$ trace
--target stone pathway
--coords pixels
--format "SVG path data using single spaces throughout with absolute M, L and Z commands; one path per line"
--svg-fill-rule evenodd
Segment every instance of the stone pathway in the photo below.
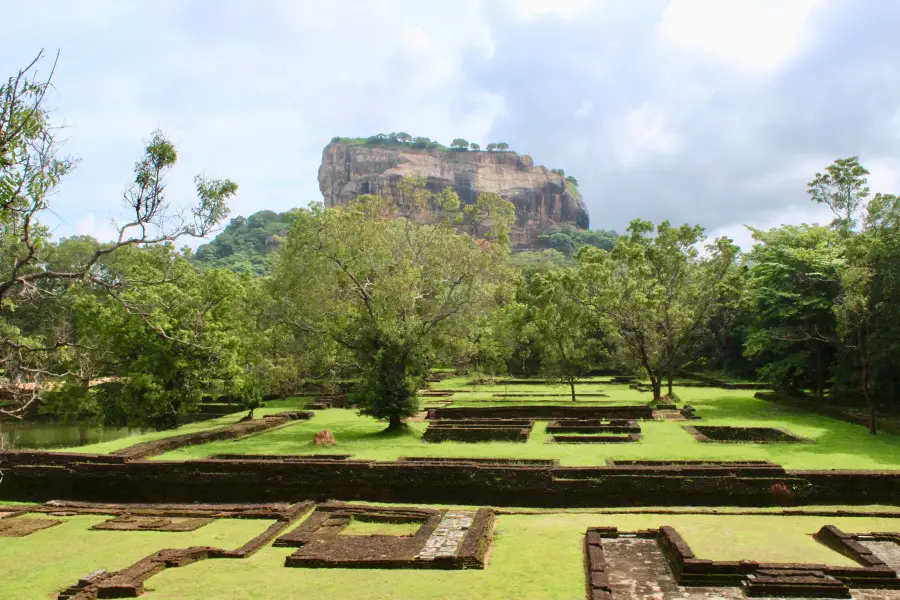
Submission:
M 603 549 L 609 568 L 608 573 L 614 600 L 742 600 L 746 598 L 740 588 L 734 587 L 713 588 L 709 587 L 684 587 L 678 586 L 668 568 L 664 557 L 655 539 L 620 538 L 603 540 Z
M 876 556 L 882 560 L 895 571 L 900 572 L 900 545 L 894 542 L 888 541 L 868 541 L 864 540 L 859 542 L 873 552 Z
M 426 542 L 425 545 L 416 558 L 426 560 L 442 557 L 452 557 L 457 554 L 459 546 L 466 535 L 472 523 L 475 513 L 470 511 L 447 511 L 438 526 Z
M 653 410 L 653 419 L 656 421 L 688 421 L 680 411 L 681 410 Z

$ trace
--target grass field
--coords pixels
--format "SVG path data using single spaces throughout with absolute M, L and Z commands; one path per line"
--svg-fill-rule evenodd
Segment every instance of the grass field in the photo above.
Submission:
M 201 458 L 220 453 L 275 454 L 348 453 L 359 459 L 392 460 L 402 456 L 525 458 L 557 459 L 564 465 L 602 465 L 613 459 L 745 459 L 770 460 L 794 469 L 839 469 L 900 470 L 900 436 L 884 433 L 871 437 L 862 426 L 755 399 L 749 391 L 713 388 L 675 387 L 683 403 L 694 405 L 702 419 L 695 424 L 779 427 L 815 442 L 806 444 L 723 444 L 698 442 L 682 428 L 683 422 L 642 422 L 643 440 L 635 443 L 586 445 L 549 443 L 545 421 L 537 421 L 528 443 L 423 443 L 420 438 L 428 423 L 412 421 L 404 435 L 385 435 L 385 423 L 357 414 L 356 410 L 336 409 L 317 411 L 314 419 L 249 437 L 183 448 L 154 458 L 158 460 L 185 460 Z M 423 408 L 438 406 L 505 406 L 536 403 L 573 406 L 571 401 L 558 396 L 541 397 L 541 393 L 563 393 L 565 386 L 516 384 L 500 385 L 471 385 L 467 379 L 456 377 L 431 385 L 434 390 L 460 390 L 447 398 L 423 398 Z M 574 404 L 581 406 L 647 403 L 650 395 L 598 378 L 578 385 L 577 393 L 608 393 L 608 398 L 589 397 Z M 152 433 L 78 448 L 73 451 L 105 453 L 143 441 L 231 424 L 243 415 L 237 414 L 206 422 L 190 424 L 173 431 Z M 295 398 L 273 402 L 257 412 L 259 416 L 302 407 L 309 398 Z M 327 428 L 334 433 L 338 445 L 325 449 L 312 445 L 313 433 Z M 496 394 L 529 394 L 526 398 L 497 399 Z
M 809 536 L 825 524 L 833 524 L 848 532 L 893 531 L 900 525 L 897 519 L 872 518 L 682 515 L 654 515 L 565 513 L 536 515 L 502 515 L 497 518 L 495 544 L 487 570 L 453 571 L 324 569 L 285 568 L 282 561 L 294 549 L 266 547 L 248 560 L 213 559 L 162 572 L 147 581 L 148 600 L 183 600 L 203 598 L 208 600 L 354 598 L 365 600 L 509 600 L 570 600 L 584 597 L 584 581 L 581 536 L 587 527 L 613 525 L 624 531 L 669 526 L 677 528 L 699 557 L 723 560 L 756 559 L 852 566 L 852 561 L 824 547 Z M 207 544 L 233 548 L 263 530 L 269 523 L 255 520 L 223 520 L 191 533 L 127 532 L 97 532 L 86 529 L 105 517 L 79 516 L 64 518 L 65 524 L 22 538 L 5 538 L 0 547 L 0 599 L 44 598 L 97 568 L 118 569 L 158 549 Z
M 65 516 L 61 525 L 40 531 L 23 538 L 0 538 L 0 599 L 17 600 L 47 598 L 55 591 L 76 583 L 78 579 L 98 569 L 115 570 L 123 568 L 160 549 L 205 545 L 229 548 L 237 547 L 266 528 L 272 521 L 238 519 L 219 520 L 194 532 L 180 533 L 129 531 L 114 532 L 104 531 L 90 531 L 89 527 L 107 520 L 109 516 Z M 27 518 L 58 518 L 30 513 Z
M 391 460 L 404 456 L 558 458 L 563 465 L 603 465 L 609 459 L 765 459 L 796 469 L 900 469 L 900 437 L 887 434 L 869 436 L 863 427 L 827 417 L 794 411 L 754 398 L 745 391 L 731 391 L 709 388 L 684 388 L 681 395 L 703 418 L 700 424 L 779 427 L 815 442 L 807 444 L 723 444 L 698 442 L 682 428 L 683 422 L 642 422 L 643 440 L 637 443 L 584 445 L 548 443 L 545 420 L 537 422 L 528 443 L 424 443 L 420 438 L 428 423 L 413 422 L 407 435 L 388 436 L 383 433 L 385 425 L 350 410 L 334 409 L 319 411 L 313 419 L 252 437 L 183 448 L 157 457 L 161 460 L 181 460 L 203 458 L 216 453 L 281 454 L 302 453 L 349 453 L 360 459 Z M 314 433 L 323 429 L 332 430 L 338 443 L 329 449 L 322 449 L 311 444 Z M 621 395 L 635 394 L 633 402 L 646 397 L 625 388 Z
M 611 525 L 625 531 L 667 526 L 675 526 L 699 557 L 720 560 L 755 559 L 776 562 L 803 562 L 850 566 L 855 563 L 817 543 L 810 535 L 827 523 L 849 532 L 899 531 L 898 507 L 870 506 L 865 507 L 803 507 L 807 514 L 781 515 L 778 509 L 707 509 L 705 514 L 684 514 L 695 509 L 683 506 L 681 514 L 658 514 L 659 509 L 575 509 L 498 515 L 489 568 L 481 571 L 316 569 L 284 568 L 284 559 L 293 549 L 267 547 L 247 560 L 205 560 L 183 568 L 168 569 L 146 582 L 148 600 L 310 598 L 358 598 L 362 600 L 508 600 L 570 600 L 585 597 L 581 536 L 587 527 Z M 766 459 L 794 469 L 900 469 L 900 435 L 869 436 L 864 427 L 752 398 L 752 392 L 709 388 L 678 387 L 680 401 L 693 405 L 702 419 L 694 424 L 779 427 L 814 442 L 797 444 L 732 444 L 700 443 L 681 428 L 685 422 L 644 421 L 642 442 L 625 444 L 571 445 L 550 443 L 545 421 L 537 422 L 528 443 L 432 444 L 420 440 L 428 423 L 414 419 L 402 435 L 384 433 L 386 424 L 345 409 L 317 410 L 313 419 L 244 438 L 183 448 L 154 458 L 158 460 L 189 460 L 220 453 L 275 454 L 340 453 L 362 459 L 391 460 L 404 456 L 528 458 L 556 458 L 564 465 L 602 465 L 612 459 Z M 264 530 L 268 522 L 252 520 L 223 520 L 190 533 L 88 531 L 90 526 L 107 518 L 101 516 L 63 517 L 64 524 L 21 538 L 0 538 L 0 599 L 45 598 L 96 569 L 118 570 L 159 549 L 206 545 L 235 548 Z M 498 406 L 536 403 L 572 406 L 562 386 L 516 384 L 472 386 L 466 379 L 454 378 L 433 385 L 431 389 L 462 390 L 447 398 L 423 398 L 423 406 Z M 606 393 L 609 397 L 583 397 L 576 405 L 646 404 L 650 396 L 597 378 L 578 385 L 578 393 Z M 239 420 L 241 413 L 164 432 L 156 432 L 75 449 L 80 452 L 108 452 L 144 441 L 223 426 Z M 354 520 L 342 535 L 409 535 L 416 527 Z M 294 398 L 270 403 L 257 416 L 303 407 L 310 398 Z M 324 449 L 312 445 L 313 434 L 325 428 L 333 431 L 338 444 Z M 864 516 L 819 516 L 808 512 L 848 510 L 863 512 Z M 527 394 L 523 397 L 499 398 L 496 394 Z M 721 514 L 727 511 L 752 513 L 737 515 Z

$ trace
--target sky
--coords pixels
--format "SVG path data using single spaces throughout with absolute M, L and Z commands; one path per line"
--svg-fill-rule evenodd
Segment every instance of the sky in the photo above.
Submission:
M 4 3 L 4 21 L 17 24 L 0 36 L 0 74 L 7 78 L 41 51 L 60 56 L 50 101 L 55 122 L 64 125 L 65 151 L 81 161 L 52 198 L 53 214 L 45 219 L 58 237 L 84 233 L 108 240 L 143 142 L 158 128 L 176 143 L 180 160 L 170 176 L 168 194 L 173 206 L 187 206 L 194 198 L 193 175 L 233 178 L 241 188 L 231 204 L 233 217 L 265 209 L 281 211 L 322 200 L 316 177 L 322 150 L 332 137 L 404 131 L 447 143 L 458 136 L 482 144 L 500 140 L 539 163 L 577 177 L 591 215 L 592 228 L 623 230 L 633 218 L 700 223 L 711 236 L 728 235 L 747 248 L 751 241 L 745 225 L 766 228 L 786 223 L 830 221 L 830 213 L 808 200 L 804 184 L 835 159 L 856 155 L 869 170 L 872 192 L 900 193 L 900 35 L 900 3 L 881 0 L 256 0 L 252 2 L 223 0 L 35 0 Z

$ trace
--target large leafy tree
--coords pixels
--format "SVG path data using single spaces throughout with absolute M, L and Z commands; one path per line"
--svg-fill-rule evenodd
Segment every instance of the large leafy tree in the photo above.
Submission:
M 51 210 L 50 199 L 64 177 L 74 169 L 77 161 L 60 155 L 59 131 L 50 120 L 46 97 L 56 63 L 50 67 L 48 76 L 40 78 L 38 68 L 44 63 L 42 54 L 0 86 L 0 392 L 8 401 L 0 410 L 6 416 L 22 416 L 37 399 L 44 379 L 66 375 L 47 367 L 56 363 L 56 354 L 76 344 L 65 330 L 31 327 L 36 319 L 29 315 L 49 298 L 86 288 L 99 289 L 117 299 L 126 288 L 138 288 L 151 283 L 141 276 L 128 279 L 109 277 L 104 268 L 105 261 L 124 248 L 165 244 L 184 236 L 204 236 L 228 215 L 226 200 L 237 191 L 235 182 L 196 177 L 197 203 L 183 211 L 172 211 L 165 193 L 165 176 L 178 159 L 174 145 L 159 132 L 154 133 L 135 165 L 133 182 L 124 195 L 126 221 L 118 226 L 114 242 L 96 245 L 76 262 L 54 264 L 52 255 L 56 248 L 50 240 L 50 232 L 40 221 Z
M 843 266 L 840 271 L 841 292 L 834 306 L 838 338 L 841 344 L 834 395 L 837 400 L 852 399 L 861 395 L 867 407 L 869 432 L 873 434 L 877 433 L 877 408 L 895 402 L 896 393 L 900 390 L 900 379 L 896 367 L 896 357 L 900 349 L 900 199 L 895 195 L 878 193 L 867 205 L 862 229 L 857 233 L 846 237 Z
M 841 293 L 842 239 L 834 230 L 826 227 L 802 225 L 783 227 L 766 231 L 752 230 L 756 243 L 747 257 L 749 267 L 744 296 L 745 307 L 753 318 L 745 345 L 745 354 L 761 362 L 760 375 L 778 388 L 797 393 L 810 386 L 821 399 L 834 363 L 836 328 L 834 305 Z
M 361 196 L 345 207 L 329 210 L 316 205 L 299 213 L 280 252 L 271 292 L 278 300 L 282 321 L 312 342 L 339 346 L 355 363 L 362 377 L 358 393 L 364 413 L 389 420 L 391 428 L 401 427 L 403 419 L 414 414 L 418 407 L 416 391 L 436 352 L 456 338 L 465 337 L 475 314 L 495 306 L 491 285 L 501 278 L 508 249 L 508 231 L 513 213 L 511 204 L 490 193 L 480 196 L 474 205 L 464 206 L 450 188 L 436 194 L 426 190 L 422 179 L 406 178 L 401 183 L 402 200 L 397 204 L 377 196 Z M 484 232 L 478 239 L 459 230 Z
M 569 386 L 572 401 L 576 401 L 575 385 L 578 377 L 585 375 L 600 354 L 600 341 L 585 304 L 581 300 L 581 282 L 575 269 L 558 269 L 542 273 L 535 273 L 523 279 L 517 295 L 517 300 L 521 306 L 519 337 L 523 342 L 531 342 L 540 359 L 541 371 L 544 375 L 562 382 Z
M 637 371 L 643 371 L 650 380 L 654 400 L 660 400 L 663 380 L 668 379 L 668 393 L 672 394 L 672 380 L 684 363 L 691 343 L 706 325 L 722 292 L 722 287 L 736 259 L 737 250 L 728 238 L 719 238 L 702 253 L 697 246 L 704 240 L 702 227 L 686 225 L 674 228 L 667 220 L 656 226 L 647 221 L 635 219 L 610 253 L 586 246 L 577 255 L 585 287 L 584 301 L 600 321 L 621 362 Z
M 160 429 L 176 426 L 181 416 L 195 409 L 203 393 L 215 385 L 253 409 L 258 403 L 262 385 L 253 365 L 257 336 L 250 319 L 252 308 L 245 297 L 249 280 L 222 268 L 199 271 L 170 245 L 125 248 L 103 260 L 106 278 L 130 280 L 141 278 L 154 283 L 114 290 L 77 288 L 58 299 L 57 323 L 64 324 L 69 342 L 54 358 L 55 371 L 65 373 L 61 385 L 45 395 L 46 408 L 56 413 L 94 414 L 106 424 L 151 426 Z
M 852 230 L 856 225 L 855 217 L 870 193 L 866 176 L 870 173 L 859 162 L 857 156 L 844 159 L 838 159 L 826 168 L 824 173 L 816 173 L 815 177 L 807 184 L 807 191 L 814 202 L 827 205 L 835 215 L 836 219 L 834 224 L 841 230 Z

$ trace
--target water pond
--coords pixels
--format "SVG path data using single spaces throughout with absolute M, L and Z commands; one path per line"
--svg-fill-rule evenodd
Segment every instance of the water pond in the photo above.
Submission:
M 56 448 L 73 447 L 113 440 L 142 433 L 141 429 L 103 427 L 85 422 L 66 423 L 47 421 L 0 421 L 0 439 L 3 446 L 13 445 L 16 449 Z

